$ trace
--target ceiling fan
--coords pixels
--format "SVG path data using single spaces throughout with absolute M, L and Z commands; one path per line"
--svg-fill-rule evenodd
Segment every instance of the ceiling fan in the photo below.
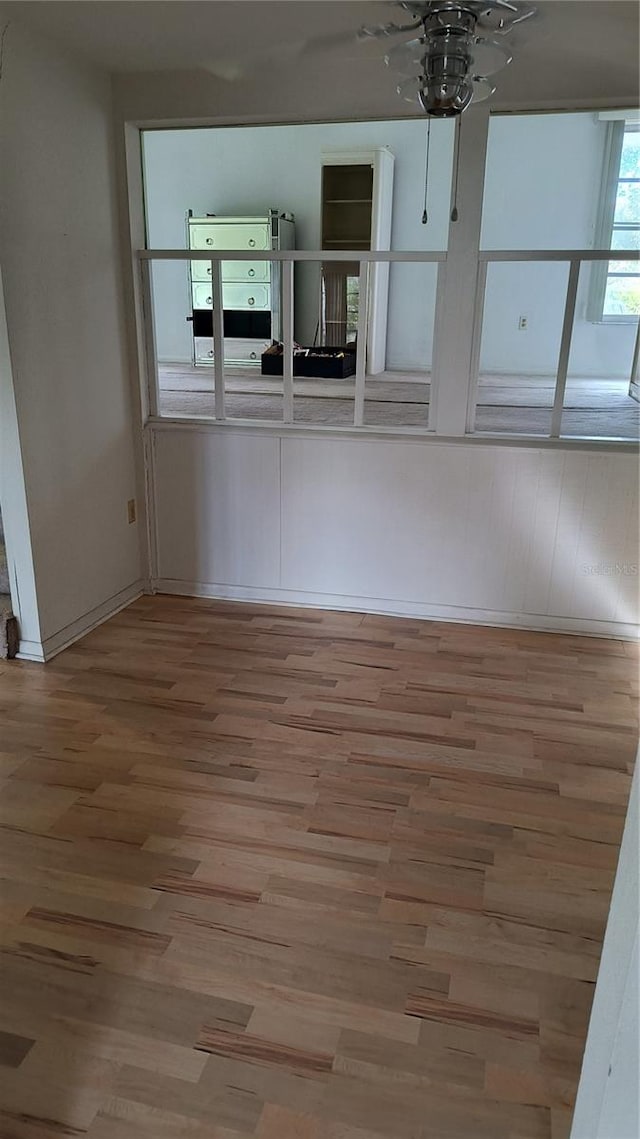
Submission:
M 535 9 L 509 0 L 400 0 L 399 6 L 411 16 L 411 22 L 404 24 L 389 23 L 360 29 L 359 39 L 404 37 L 384 55 L 385 63 L 402 77 L 396 91 L 408 102 L 418 102 L 427 115 L 437 117 L 454 117 L 460 115 L 470 104 L 488 98 L 495 90 L 488 77 L 511 62 L 512 57 L 502 41 L 514 27 L 535 15 Z M 407 32 L 417 34 L 406 40 Z
M 496 91 L 489 77 L 513 60 L 504 41 L 513 28 L 535 16 L 536 9 L 515 0 L 394 0 L 395 6 L 408 13 L 409 23 L 390 22 L 361 28 L 355 38 L 361 44 L 398 38 L 398 42 L 385 53 L 384 62 L 401 77 L 395 90 L 408 102 L 418 104 L 427 116 L 427 126 L 423 225 L 428 221 L 427 206 L 431 118 L 459 118 L 472 103 L 487 99 Z M 249 59 L 245 56 L 241 64 L 226 60 L 210 63 L 206 69 L 222 79 L 232 81 L 254 74 L 260 66 L 283 64 L 306 57 L 338 51 L 341 45 L 353 43 L 353 38 L 342 33 L 299 42 L 287 42 L 271 52 Z M 454 165 L 454 195 L 451 221 L 458 221 L 457 199 L 460 134 L 459 128 L 456 133 Z
M 366 44 L 398 38 L 398 42 L 387 50 L 383 58 L 388 67 L 399 74 L 398 94 L 408 102 L 417 103 L 429 117 L 454 117 L 460 115 L 470 104 L 488 98 L 495 90 L 489 77 L 512 60 L 503 40 L 513 28 L 534 16 L 536 9 L 514 0 L 395 0 L 395 5 L 407 13 L 408 23 L 387 22 L 376 26 L 363 27 L 354 35 L 339 33 L 301 41 L 286 41 L 271 50 L 252 57 L 245 55 L 241 61 L 222 59 L 209 62 L 205 69 L 228 82 L 246 78 L 275 65 L 284 66 L 302 59 L 325 54 L 337 55 L 345 46 L 353 53 L 354 42 L 362 49 Z M 372 58 L 363 52 L 350 58 Z

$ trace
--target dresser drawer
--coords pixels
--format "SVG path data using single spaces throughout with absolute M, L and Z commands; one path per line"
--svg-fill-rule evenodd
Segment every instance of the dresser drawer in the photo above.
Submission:
M 210 283 L 205 282 L 201 283 L 192 283 L 192 301 L 194 309 L 201 309 L 212 308 L 212 287 Z
M 225 309 L 253 309 L 268 310 L 270 307 L 271 291 L 268 285 L 258 283 L 254 284 L 250 283 L 243 284 L 223 283 L 223 301 Z
M 222 265 L 222 272 L 223 282 L 248 282 L 252 281 L 270 283 L 270 263 L 265 261 L 260 262 L 238 261 L 224 261 Z
M 224 283 L 223 288 L 223 305 L 225 309 L 246 310 L 270 310 L 270 287 L 263 284 L 233 284 Z M 204 309 L 212 307 L 212 291 L 210 283 L 205 282 L 199 283 L 192 283 L 192 300 L 194 309 Z
M 212 339 L 207 337 L 194 337 L 195 361 L 201 363 L 208 362 L 213 362 L 214 353 Z
M 223 282 L 239 282 L 256 281 L 269 283 L 270 278 L 270 262 L 234 261 L 223 261 L 221 267 Z M 204 261 L 193 261 L 191 265 L 191 277 L 193 282 L 203 282 L 212 279 L 212 265 Z
M 251 366 L 260 362 L 262 354 L 272 341 L 247 340 L 234 338 L 225 338 L 224 345 L 225 362 L 238 365 L 245 364 Z M 197 363 L 207 363 L 212 364 L 214 356 L 212 339 L 204 337 L 196 337 L 194 341 L 195 347 L 195 359 Z
M 270 248 L 271 242 L 270 226 L 266 223 L 218 223 L 212 222 L 211 224 L 193 225 L 189 226 L 190 246 L 194 249 L 208 249 L 223 250 L 266 249 Z
M 260 361 L 262 353 L 270 346 L 271 340 L 264 341 L 248 340 L 229 338 L 225 340 L 225 360 L 237 363 L 246 363 L 253 364 Z

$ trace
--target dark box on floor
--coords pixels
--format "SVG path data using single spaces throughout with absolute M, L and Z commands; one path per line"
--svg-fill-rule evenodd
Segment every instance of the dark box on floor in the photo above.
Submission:
M 345 347 L 320 347 L 294 350 L 293 361 L 293 377 L 311 377 L 341 379 L 354 375 L 356 370 L 356 352 L 353 346 Z M 261 359 L 261 371 L 263 375 L 283 376 L 283 361 L 282 346 L 276 343 L 263 353 Z

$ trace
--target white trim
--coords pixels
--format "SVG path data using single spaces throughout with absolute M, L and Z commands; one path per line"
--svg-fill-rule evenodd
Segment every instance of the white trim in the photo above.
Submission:
M 446 262 L 451 256 L 443 251 L 398 251 L 336 250 L 260 250 L 260 259 L 270 261 L 321 261 L 330 259 L 334 261 L 391 262 Z M 481 250 L 475 255 L 479 261 L 608 261 L 612 259 L 612 249 L 591 249 L 549 249 Z M 167 260 L 195 261 L 202 260 L 217 262 L 232 260 L 255 260 L 255 252 L 246 250 L 205 251 L 184 249 L 138 249 L 135 254 L 140 261 Z M 640 251 L 636 249 L 626 250 L 616 250 L 616 260 L 640 260 Z
M 638 939 L 640 931 L 639 905 L 640 889 L 639 873 L 640 751 L 636 760 L 594 995 L 570 1135 L 570 1139 L 630 1139 L 639 1134 L 640 1101 L 637 1078 L 640 1031 L 638 1002 L 633 995 L 633 982 L 638 976 Z M 629 1074 L 626 1079 L 619 1079 L 626 1070 Z
M 140 564 L 143 573 L 148 573 L 148 552 L 146 540 L 147 523 L 146 514 L 147 505 L 145 460 L 143 432 L 145 421 L 149 414 L 148 383 L 143 324 L 142 278 L 138 270 L 134 250 L 145 243 L 144 193 L 142 171 L 142 142 L 140 132 L 133 124 L 123 123 L 116 139 L 117 192 L 122 256 L 122 287 L 124 306 L 124 325 L 127 342 L 127 354 L 130 376 L 130 398 L 137 498 L 138 503 Z
M 636 109 L 607 110 L 598 112 L 598 119 L 602 121 L 617 121 L 622 120 L 631 123 L 640 123 L 640 110 Z
M 437 435 L 420 427 L 345 426 L 318 424 L 287 424 L 283 422 L 233 419 L 221 422 L 205 417 L 193 418 L 185 417 L 165 417 L 147 421 L 144 428 L 152 432 L 181 430 L 206 433 L 225 432 L 276 437 L 327 437 L 335 439 L 351 438 L 371 442 L 377 440 L 425 445 L 464 445 L 521 448 L 573 450 L 638 454 L 638 442 L 629 439 L 612 437 L 595 438 L 566 436 L 555 439 L 540 435 L 511 435 L 486 432 L 457 436 Z
M 610 249 L 612 244 L 614 221 L 624 134 L 624 123 L 610 121 L 604 128 L 604 138 L 601 175 L 596 218 L 595 240 L 598 247 Z M 585 318 L 592 323 L 605 323 L 604 309 L 609 262 L 593 264 L 591 268 Z
M 149 414 L 153 416 L 158 415 L 159 407 L 159 383 L 158 364 L 156 351 L 155 310 L 153 297 L 152 278 L 152 262 L 146 261 L 140 261 L 141 279 L 142 303 L 145 368 Z
M 608 261 L 612 259 L 612 249 L 593 249 L 522 250 L 481 250 L 478 255 L 480 261 L 500 262 L 549 261 L 562 261 L 569 262 L 574 260 L 585 261 Z M 640 260 L 640 250 L 615 250 L 615 260 Z
M 401 617 L 537 631 L 562 632 L 579 635 L 635 640 L 640 637 L 640 626 L 630 623 L 481 609 L 391 599 L 300 591 L 271 587 L 267 588 L 187 581 L 159 578 L 154 584 L 154 590 L 160 593 L 232 601 L 343 611 L 350 611 Z
M 274 114 L 260 115 L 255 113 L 239 115 L 235 114 L 212 115 L 209 110 L 206 114 L 183 115 L 178 118 L 163 116 L 152 117 L 137 115 L 119 103 L 117 108 L 121 123 L 126 126 L 133 126 L 142 133 L 161 130 L 182 130 L 216 128 L 316 125 L 321 126 L 374 122 L 383 124 L 410 121 L 415 118 L 415 111 L 391 114 L 351 113 L 347 115 L 315 118 L 306 115 L 302 118 L 280 117 Z M 490 110 L 491 117 L 504 117 L 516 114 L 547 114 L 591 112 L 595 115 L 607 110 L 618 111 L 625 117 L 629 112 L 629 107 L 634 105 L 635 95 L 593 98 L 557 97 L 552 100 L 538 99 L 534 101 L 518 100 L 502 101 L 498 92 L 493 98 Z M 124 80 L 130 77 L 123 73 L 115 77 Z
M 293 261 L 300 262 L 313 261 L 382 262 L 445 262 L 448 254 L 444 251 L 405 251 L 361 250 L 260 250 L 260 260 L 280 262 Z M 201 251 L 184 249 L 138 249 L 135 253 L 139 260 L 179 260 L 186 261 L 203 260 L 217 262 L 232 260 L 255 261 L 256 252 L 247 250 Z M 633 256 L 640 256 L 636 250 Z
M 44 639 L 41 643 L 21 639 L 17 659 L 46 662 L 109 619 L 142 595 L 145 590 L 145 584 L 141 578 L 130 585 L 57 632 Z
M 21 639 L 19 643 L 19 649 L 15 659 L 41 663 L 45 663 L 45 658 L 41 642 L 27 639 Z
M 158 556 L 157 499 L 155 465 L 155 433 L 142 428 L 143 439 L 145 490 L 145 506 L 146 558 L 145 567 L 147 578 L 146 587 L 151 589 L 151 583 L 158 574 Z

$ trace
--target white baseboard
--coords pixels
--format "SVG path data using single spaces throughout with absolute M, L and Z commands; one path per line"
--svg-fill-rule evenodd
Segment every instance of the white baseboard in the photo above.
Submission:
M 581 635 L 628 640 L 637 640 L 640 636 L 640 626 L 630 623 L 553 615 L 544 615 L 440 605 L 428 603 L 297 591 L 277 588 L 248 587 L 185 581 L 161 578 L 152 583 L 154 592 L 177 595 L 256 603 L 359 612 L 403 617 L 538 631 L 559 632 Z
M 40 642 L 25 640 L 20 641 L 17 659 L 41 662 L 46 662 L 124 608 L 143 594 L 145 587 L 143 580 L 139 579 L 76 620 Z

